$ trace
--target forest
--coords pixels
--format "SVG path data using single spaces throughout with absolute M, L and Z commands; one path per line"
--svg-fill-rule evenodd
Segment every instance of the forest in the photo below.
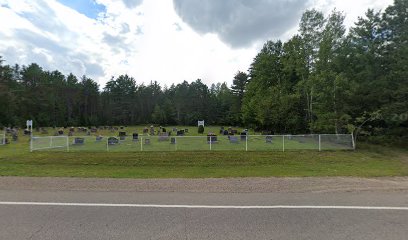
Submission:
M 382 11 L 367 10 L 365 16 L 359 17 L 353 26 L 347 29 L 344 24 L 344 14 L 335 10 L 326 15 L 314 9 L 305 11 L 301 18 L 297 34 L 286 41 L 274 40 L 267 41 L 254 59 L 248 70 L 243 70 L 236 73 L 231 86 L 225 83 L 219 83 L 208 86 L 198 79 L 190 83 L 186 81 L 168 86 L 162 86 L 155 81 L 145 84 L 138 84 L 134 77 L 126 75 L 114 76 L 103 87 L 87 76 L 78 77 L 71 74 L 65 75 L 58 70 L 49 71 L 34 63 L 27 65 L 5 65 L 5 59 L 0 56 L 0 127 L 18 126 L 23 127 L 27 119 L 33 119 L 36 126 L 88 126 L 153 124 L 168 125 L 196 125 L 197 120 L 205 120 L 207 125 L 226 125 L 268 130 L 274 133 L 296 134 L 303 133 L 351 133 L 357 130 L 364 136 L 379 136 L 408 137 L 408 0 L 395 0 L 393 4 Z

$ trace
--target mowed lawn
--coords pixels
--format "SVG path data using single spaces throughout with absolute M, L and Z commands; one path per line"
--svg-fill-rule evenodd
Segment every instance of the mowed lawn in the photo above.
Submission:
M 267 177 L 271 176 L 284 177 L 325 176 L 344 176 L 367 177 L 396 176 L 408 176 L 408 151 L 403 149 L 394 149 L 371 145 L 360 145 L 356 151 L 325 151 L 319 152 L 315 150 L 295 150 L 283 152 L 277 151 L 197 151 L 139 152 L 108 152 L 104 151 L 96 152 L 64 152 L 42 151 L 30 153 L 28 137 L 21 137 L 18 142 L 4 146 L 0 146 L 0 176 L 43 176 L 66 177 L 101 177 L 124 178 L 202 178 L 213 177 L 217 178 L 224 177 Z M 196 127 L 190 127 L 190 132 L 196 131 Z

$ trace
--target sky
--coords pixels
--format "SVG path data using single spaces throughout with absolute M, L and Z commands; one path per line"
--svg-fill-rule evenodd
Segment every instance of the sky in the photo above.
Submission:
M 383 9 L 392 4 L 393 0 L 0 0 L 0 54 L 7 64 L 27 65 L 33 62 L 37 63 L 46 70 L 58 70 L 65 74 L 72 73 L 79 77 L 86 75 L 99 83 L 102 88 L 111 77 L 127 74 L 135 78 L 138 84 L 156 81 L 165 87 L 185 81 L 192 82 L 199 78 L 207 84 L 226 82 L 230 85 L 235 74 L 239 71 L 247 71 L 253 59 L 267 40 L 286 40 L 296 34 L 301 15 L 307 9 L 314 8 L 328 14 L 335 8 L 346 15 L 345 25 L 349 27 L 370 8 L 378 10 Z

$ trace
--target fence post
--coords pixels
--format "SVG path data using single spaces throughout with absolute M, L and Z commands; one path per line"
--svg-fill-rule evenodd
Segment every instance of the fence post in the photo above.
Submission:
M 212 137 L 210 135 L 209 139 L 210 137 L 210 152 L 212 149 Z
M 319 133 L 319 139 L 318 137 L 319 141 L 319 151 L 321 151 L 321 135 Z
M 141 151 L 143 151 L 143 137 L 141 137 L 141 142 L 140 140 L 141 146 Z
M 177 151 L 177 144 L 178 140 L 177 142 L 177 136 L 175 136 L 175 144 L 174 142 L 175 147 L 175 151 Z
M 69 152 L 70 148 L 69 150 L 69 136 L 66 137 L 67 148 L 67 152 Z
M 107 137 L 106 142 L 106 151 L 109 152 L 109 137 Z
M 285 135 L 282 135 L 282 140 L 283 148 L 283 152 L 285 152 Z
M 246 151 L 248 151 L 248 135 L 246 133 Z
M 50 139 L 50 146 L 49 147 L 51 148 L 53 144 L 53 136 L 51 136 Z
M 357 149 L 356 148 L 356 146 L 354 136 L 352 132 L 351 134 L 352 142 L 353 150 Z
M 34 151 L 33 150 L 33 138 L 31 135 L 30 142 L 30 152 Z M 4 135 L 4 145 L 5 143 L 5 133 Z

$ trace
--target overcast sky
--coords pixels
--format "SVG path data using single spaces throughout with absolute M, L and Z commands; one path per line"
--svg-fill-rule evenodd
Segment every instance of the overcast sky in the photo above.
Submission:
M 98 82 L 102 88 L 112 75 L 128 74 L 134 77 L 139 84 L 156 80 L 164 86 L 185 81 L 191 82 L 200 77 L 207 84 L 219 82 L 231 83 L 234 75 L 238 70 L 246 71 L 255 56 L 266 40 L 286 40 L 296 32 L 302 12 L 312 7 L 327 13 L 335 8 L 346 13 L 346 26 L 350 26 L 369 8 L 382 9 L 391 4 L 393 0 L 202 0 L 0 0 L 0 54 L 5 59 L 7 64 L 29 64 L 35 61 L 47 70 L 59 70 L 66 74 L 71 72 L 79 77 L 85 74 Z

